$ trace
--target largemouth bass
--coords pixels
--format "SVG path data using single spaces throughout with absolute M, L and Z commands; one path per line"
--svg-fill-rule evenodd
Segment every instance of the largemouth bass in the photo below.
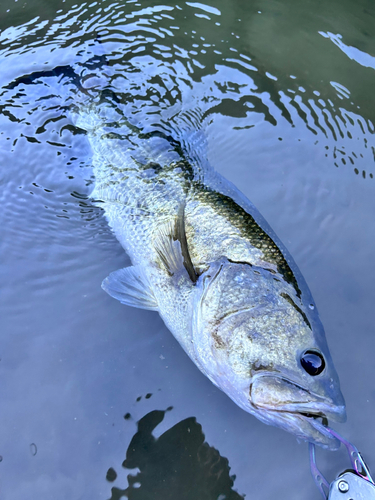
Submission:
M 334 450 L 340 444 L 325 428 L 327 420 L 341 422 L 345 420 L 345 405 L 316 306 L 306 283 L 289 253 L 251 202 L 201 158 L 194 134 L 182 141 L 160 131 L 146 134 L 127 121 L 122 114 L 109 106 L 100 108 L 100 113 L 94 106 L 79 110 L 77 126 L 85 130 L 93 151 L 93 165 L 96 182 L 91 197 L 99 202 L 115 235 L 131 259 L 133 266 L 115 271 L 104 280 L 102 288 L 125 305 L 157 311 L 169 329 L 198 368 L 239 406 L 265 423 L 281 427 L 299 438 Z

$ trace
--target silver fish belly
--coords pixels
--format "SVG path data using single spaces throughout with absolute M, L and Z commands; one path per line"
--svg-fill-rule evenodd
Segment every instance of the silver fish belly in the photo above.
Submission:
M 132 260 L 133 266 L 113 272 L 103 282 L 102 286 L 106 292 L 126 305 L 158 311 L 167 326 L 190 357 L 204 374 L 242 408 L 266 423 L 280 427 L 303 439 L 333 450 L 340 444 L 325 428 L 326 420 L 341 422 L 345 420 L 345 404 L 316 307 L 310 292 L 293 259 L 254 206 L 230 183 L 214 171 L 207 163 L 194 160 L 195 155 L 185 151 L 176 140 L 162 134 L 141 134 L 120 116 L 111 115 L 88 108 L 79 113 L 76 124 L 86 131 L 93 151 L 93 165 L 96 182 L 92 198 L 99 201 L 116 236 Z

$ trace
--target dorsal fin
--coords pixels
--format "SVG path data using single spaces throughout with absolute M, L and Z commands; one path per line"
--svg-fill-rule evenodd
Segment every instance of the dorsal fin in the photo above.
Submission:
M 198 276 L 193 265 L 189 252 L 185 229 L 185 205 L 181 205 L 176 218 L 161 225 L 154 241 L 155 248 L 166 269 L 171 276 L 184 270 L 186 271 L 191 281 L 196 284 Z

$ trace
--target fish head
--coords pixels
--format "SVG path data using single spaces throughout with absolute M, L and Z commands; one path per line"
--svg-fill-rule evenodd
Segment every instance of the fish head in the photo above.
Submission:
M 192 336 L 197 365 L 210 379 L 241 407 L 266 423 L 280 427 L 292 433 L 299 438 L 330 449 L 339 448 L 339 442 L 326 430 L 327 420 L 341 422 L 346 420 L 345 404 L 340 388 L 339 381 L 329 352 L 324 333 L 316 308 L 312 310 L 311 299 L 306 306 L 298 295 L 298 291 L 278 273 L 248 264 L 231 262 L 225 258 L 212 265 L 200 276 L 196 286 L 193 308 Z

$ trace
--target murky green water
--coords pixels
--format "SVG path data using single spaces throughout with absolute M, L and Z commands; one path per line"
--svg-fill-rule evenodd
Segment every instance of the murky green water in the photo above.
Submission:
M 315 296 L 347 403 L 348 423 L 336 427 L 361 450 L 371 469 L 375 470 L 374 309 L 375 175 L 375 3 L 371 1 L 217 1 L 208 3 L 131 2 L 5 1 L 0 4 L 0 195 L 1 199 L 0 232 L 0 494 L 2 499 L 104 499 L 131 498 L 136 500 L 274 498 L 309 500 L 320 498 L 309 472 L 307 447 L 279 429 L 268 427 L 241 410 L 207 380 L 190 361 L 155 313 L 127 308 L 108 297 L 99 287 L 104 277 L 129 262 L 98 207 L 93 206 L 88 198 L 94 182 L 90 166 L 90 150 L 85 136 L 71 124 L 70 106 L 91 99 L 76 87 L 81 84 L 92 97 L 104 93 L 117 101 L 134 122 L 149 130 L 160 129 L 182 115 L 188 128 L 200 129 L 207 137 L 209 160 L 216 169 L 233 182 L 255 203 L 293 255 Z M 319 452 L 318 460 L 329 479 L 348 466 L 344 452 Z

